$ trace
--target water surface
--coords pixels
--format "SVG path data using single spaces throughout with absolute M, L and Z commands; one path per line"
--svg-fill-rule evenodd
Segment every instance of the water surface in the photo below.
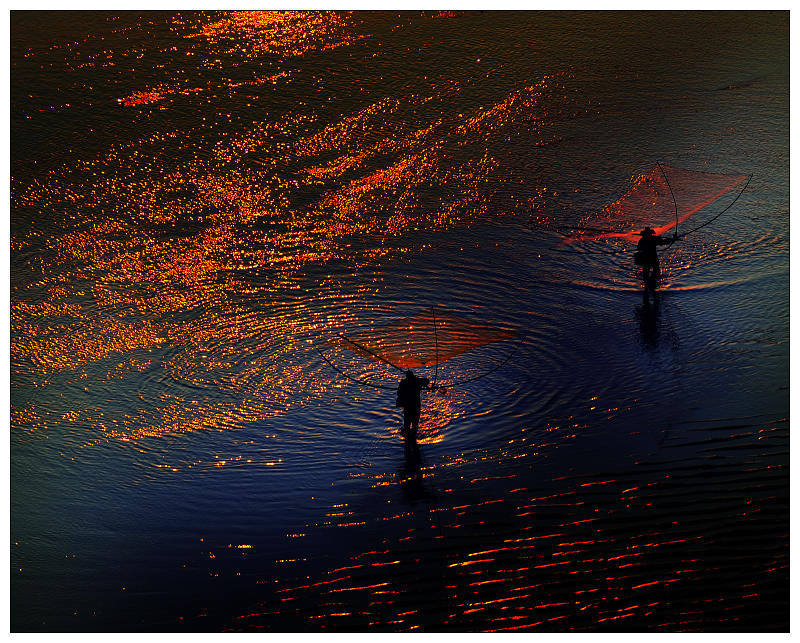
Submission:
M 11 610 L 13 631 L 644 631 L 787 631 L 788 627 L 788 150 L 788 13 L 293 12 L 57 13 L 15 11 L 11 23 Z M 695 170 L 754 175 L 747 189 L 726 214 L 663 254 L 664 283 L 658 305 L 644 304 L 631 257 L 562 247 L 559 231 L 621 196 L 634 176 L 660 162 Z M 393 387 L 400 377 L 392 368 L 324 343 L 330 338 L 389 323 L 429 307 L 517 331 L 520 339 L 483 346 L 439 365 L 438 382 L 474 381 L 425 398 L 418 458 L 405 453 L 393 391 L 359 386 L 330 368 L 317 349 L 345 372 Z M 733 194 L 694 216 L 700 224 L 730 203 Z

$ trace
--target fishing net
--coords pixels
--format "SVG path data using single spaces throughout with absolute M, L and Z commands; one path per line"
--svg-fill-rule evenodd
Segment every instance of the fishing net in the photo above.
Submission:
M 745 180 L 748 176 L 737 174 L 721 174 L 689 170 L 661 164 L 635 178 L 632 186 L 622 197 L 606 206 L 598 213 L 586 219 L 579 228 L 565 239 L 566 243 L 601 239 L 622 238 L 636 242 L 639 238 L 639 231 L 645 227 L 652 227 L 657 235 L 671 230 Z
M 479 323 L 431 307 L 416 314 L 377 328 L 331 339 L 326 343 L 348 349 L 363 356 L 404 369 L 435 365 L 480 346 L 505 340 L 516 336 L 516 332 L 503 328 Z

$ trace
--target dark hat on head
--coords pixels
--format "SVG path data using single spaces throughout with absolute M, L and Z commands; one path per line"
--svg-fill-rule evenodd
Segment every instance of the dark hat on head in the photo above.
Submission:
M 645 228 L 641 230 L 638 234 L 641 236 L 650 235 L 654 235 L 656 231 L 649 227 L 645 227 Z

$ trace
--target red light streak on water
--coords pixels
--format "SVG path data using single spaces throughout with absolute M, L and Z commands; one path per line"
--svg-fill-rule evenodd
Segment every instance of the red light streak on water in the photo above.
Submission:
M 486 606 L 504 602 L 521 600 L 525 598 L 529 598 L 532 594 L 528 594 L 524 595 L 516 596 L 495 599 L 490 601 L 478 602 L 469 603 L 474 606 Z M 468 613 L 471 611 L 478 611 L 476 609 L 466 611 L 463 613 Z M 484 607 L 479 607 L 479 609 L 484 609 Z
M 515 473 L 514 475 L 502 476 L 491 476 L 487 477 L 477 478 L 470 480 L 470 483 L 482 482 L 483 481 L 494 480 L 509 479 L 517 477 Z
M 586 523 L 595 522 L 599 519 L 596 518 L 591 518 L 593 519 L 588 519 L 576 521 L 565 523 L 561 525 L 562 527 L 571 526 L 582 524 Z
M 533 628 L 546 623 L 564 619 L 566 615 L 561 615 L 544 620 L 526 624 L 501 628 L 482 630 L 487 633 Z M 526 618 L 523 616 L 519 616 L 517 617 L 508 617 L 500 619 L 492 619 L 496 621 L 513 619 Z
M 647 547 L 657 547 L 665 545 L 681 543 L 689 542 L 695 540 L 700 540 L 705 537 L 701 535 L 691 538 L 679 539 L 657 543 L 647 543 L 642 546 Z
M 292 591 L 299 589 L 307 589 L 313 587 L 335 583 L 344 580 L 350 577 L 343 577 L 345 578 L 340 578 L 323 581 L 318 581 L 318 582 L 305 585 L 298 586 L 293 588 L 289 588 L 277 590 L 278 593 Z
M 520 542 L 524 542 L 543 539 L 552 538 L 557 538 L 562 536 L 565 534 L 559 533 L 554 534 L 550 534 L 546 535 L 529 537 L 517 539 L 507 539 L 502 542 L 509 542 L 513 543 Z
M 618 481 L 611 479 L 613 480 L 609 480 L 594 482 L 584 483 L 579 486 L 583 487 L 593 486 L 600 485 L 604 485 L 616 482 Z
M 572 561 L 564 561 L 560 562 L 550 563 L 539 565 L 533 566 L 533 569 L 537 569 L 553 567 L 567 565 L 572 563 Z
M 449 567 L 462 567 L 480 563 L 485 562 L 494 562 L 495 559 L 481 559 L 473 561 L 466 561 L 455 563 L 450 564 Z
M 469 583 L 468 586 L 479 586 L 497 583 L 504 583 L 512 579 L 506 578 L 498 578 L 500 579 L 495 579 L 483 581 L 477 581 Z M 480 573 L 479 571 L 475 573 Z
M 330 592 L 340 592 L 362 590 L 371 589 L 388 586 L 391 583 L 387 582 L 384 582 L 371 585 L 350 587 L 331 589 Z
M 664 584 L 664 585 L 679 581 L 681 579 L 675 578 L 674 579 L 662 580 L 654 581 L 637 585 L 631 587 L 631 589 L 637 589 L 645 587 Z
M 628 553 L 617 556 L 611 557 L 610 557 L 606 560 L 610 561 L 617 560 L 634 556 L 641 556 L 645 554 L 645 552 L 637 552 L 633 553 Z
M 635 615 L 631 613 L 629 614 L 625 614 L 608 617 L 600 619 L 597 622 L 599 623 L 607 621 L 630 617 Z
M 500 548 L 478 552 L 467 554 L 471 557 L 504 551 L 512 551 L 522 549 L 518 547 L 504 547 Z
M 560 547 L 567 547 L 584 544 L 588 544 L 590 545 L 597 544 L 610 541 L 607 539 L 603 539 L 601 540 L 590 540 L 570 542 L 565 542 L 558 545 Z
M 331 569 L 329 573 L 333 574 L 341 571 L 355 569 L 359 569 L 365 567 L 364 565 L 357 565 L 353 566 L 350 566 L 340 567 L 332 570 Z

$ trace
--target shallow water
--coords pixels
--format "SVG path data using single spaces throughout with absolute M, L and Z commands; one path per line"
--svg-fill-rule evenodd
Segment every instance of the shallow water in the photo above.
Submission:
M 110 14 L 12 13 L 11 464 L 11 630 L 214 631 L 788 630 L 788 225 L 788 13 L 623 13 L 451 12 Z M 659 161 L 696 170 L 754 174 L 748 189 L 722 217 L 664 252 L 660 302 L 644 304 L 631 258 L 563 247 L 559 231 L 622 195 L 633 175 Z M 404 451 L 393 392 L 356 385 L 330 368 L 317 351 L 354 376 L 393 386 L 399 377 L 391 368 L 325 344 L 330 337 L 392 322 L 430 306 L 519 332 L 519 339 L 478 348 L 437 367 L 438 382 L 477 380 L 425 398 L 418 456 Z M 731 202 L 731 194 L 693 217 L 701 224 Z

